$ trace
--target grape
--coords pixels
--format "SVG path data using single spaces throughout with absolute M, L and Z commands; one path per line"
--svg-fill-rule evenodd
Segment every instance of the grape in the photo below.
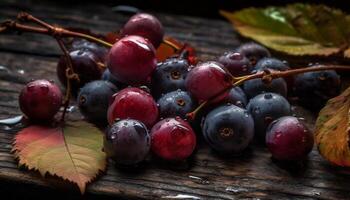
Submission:
M 254 122 L 252 116 L 246 110 L 241 108 L 234 105 L 223 105 L 212 110 L 206 117 L 202 129 L 204 137 L 206 141 L 212 148 L 220 153 L 229 154 L 237 154 L 241 152 L 248 147 L 253 138 L 254 134 Z
M 122 36 L 135 35 L 141 36 L 148 39 L 153 45 L 157 49 L 163 39 L 164 33 L 163 27 L 161 23 L 157 18 L 152 15 L 145 13 L 138 13 L 131 17 L 121 30 L 121 34 Z
M 148 154 L 151 146 L 150 141 L 150 137 L 147 129 L 145 125 L 139 121 L 131 119 L 126 119 L 115 122 L 109 129 L 106 134 L 104 141 L 104 150 L 107 154 L 107 156 L 113 159 L 117 164 L 126 165 L 133 165 L 138 163 L 144 160 Z
M 294 161 L 298 161 L 303 159 L 309 154 L 313 147 L 314 142 L 314 138 L 312 133 L 303 123 L 299 121 L 296 117 L 286 116 L 278 119 L 271 123 L 268 129 L 266 136 L 266 144 L 273 157 L 279 160 Z
M 118 80 L 124 83 L 129 84 L 143 84 L 147 83 L 148 79 L 153 71 L 156 67 L 157 62 L 155 54 L 155 50 L 152 44 L 147 40 L 139 36 L 128 36 L 123 38 L 116 42 L 110 50 L 108 58 L 108 68 L 113 76 Z

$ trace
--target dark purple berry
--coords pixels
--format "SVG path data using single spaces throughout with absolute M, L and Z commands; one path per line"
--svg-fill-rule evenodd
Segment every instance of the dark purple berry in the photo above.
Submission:
M 107 154 L 107 156 L 113 159 L 117 164 L 126 165 L 133 165 L 138 163 L 144 160 L 148 154 L 151 146 L 151 142 L 149 133 L 145 125 L 137 120 L 129 119 L 125 119 L 116 122 L 110 127 L 105 136 L 104 145 L 104 150 Z
M 279 160 L 290 161 L 299 161 L 306 158 L 307 155 L 309 154 L 313 147 L 314 141 L 314 137 L 311 131 L 301 122 L 295 117 L 289 116 L 285 116 L 287 117 L 282 117 L 272 122 L 269 127 L 267 131 L 266 138 L 266 144 L 269 150 L 274 158 Z

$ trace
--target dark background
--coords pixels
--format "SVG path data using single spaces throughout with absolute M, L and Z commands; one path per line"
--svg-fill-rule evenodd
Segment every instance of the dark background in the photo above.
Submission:
M 233 10 L 237 10 L 248 7 L 265 7 L 271 5 L 278 5 L 282 6 L 291 3 L 296 3 L 298 2 L 316 4 L 324 4 L 332 7 L 336 7 L 348 12 L 350 11 L 350 2 L 347 0 L 340 1 L 334 0 L 318 0 L 320 1 L 312 0 L 307 1 L 285 0 L 61 0 L 60 3 L 79 4 L 79 3 L 96 2 L 102 3 L 110 6 L 125 5 L 135 6 L 136 7 L 143 10 L 151 10 L 157 12 L 164 12 L 187 15 L 192 15 L 211 18 L 216 18 L 220 17 L 217 10 L 223 9 L 232 11 Z

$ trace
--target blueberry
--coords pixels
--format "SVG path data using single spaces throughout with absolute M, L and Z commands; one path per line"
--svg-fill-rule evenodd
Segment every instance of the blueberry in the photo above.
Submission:
M 285 71 L 290 69 L 289 65 L 286 61 L 282 61 L 278 59 L 270 57 L 265 57 L 267 58 L 262 58 L 262 59 L 258 61 L 254 69 L 255 70 L 260 70 L 271 69 L 281 71 Z
M 246 110 L 234 105 L 223 105 L 211 111 L 206 117 L 203 126 L 202 130 L 204 137 L 207 143 L 216 151 L 220 153 L 227 154 L 237 154 L 243 151 L 248 146 L 252 139 L 254 135 L 254 123 L 253 119 L 250 114 Z
M 295 94 L 299 99 L 300 104 L 311 110 L 318 110 L 322 108 L 329 99 L 335 97 L 340 93 L 341 85 L 340 77 L 335 71 L 331 70 L 329 71 L 308 72 L 306 73 L 297 75 L 295 79 L 294 86 L 293 90 Z
M 228 95 L 225 100 L 227 102 L 243 108 L 247 105 L 247 98 L 243 90 L 239 87 L 235 87 L 231 88 Z
M 158 106 L 159 104 L 160 117 L 164 118 L 180 116 L 183 119 L 185 119 L 187 113 L 193 111 L 196 106 L 194 99 L 191 97 L 189 93 L 184 91 L 178 90 L 171 92 L 164 95 L 157 101 Z
M 287 96 L 287 85 L 286 81 L 282 78 L 276 78 L 278 79 L 274 79 L 268 84 L 264 83 L 261 79 L 254 79 L 244 82 L 243 87 L 243 89 L 245 93 L 249 99 L 254 97 L 262 93 L 269 92 L 277 93 L 285 97 Z
M 176 58 L 169 58 L 163 62 L 158 64 L 152 76 L 152 92 L 155 97 L 160 97 L 162 93 L 163 94 L 179 89 L 185 90 L 185 79 L 188 73 L 189 69 L 189 65 L 187 61 L 188 60 Z
M 220 57 L 219 56 L 218 62 L 222 64 L 233 76 L 240 76 L 247 75 L 251 72 L 252 68 L 248 59 L 248 58 L 241 54 L 236 52 L 226 52 L 225 54 Z
M 269 124 L 274 120 L 280 117 L 290 115 L 291 113 L 291 108 L 289 103 L 283 96 L 273 93 L 264 93 L 266 94 L 261 94 L 251 99 L 247 105 L 247 109 L 251 114 L 254 120 L 256 135 L 259 140 L 265 141 L 266 130 Z
M 107 154 L 107 156 L 113 159 L 117 164 L 126 165 L 133 165 L 138 163 L 144 160 L 148 154 L 150 150 L 151 142 L 150 136 L 148 131 L 145 125 L 139 121 L 131 119 L 124 119 L 116 122 L 110 127 L 105 136 L 104 143 L 104 150 Z
M 235 51 L 245 56 L 249 59 L 252 66 L 253 66 L 261 59 L 265 57 L 270 57 L 271 55 L 269 51 L 264 47 L 258 44 L 253 42 L 248 42 L 250 43 L 246 43 L 239 46 Z
M 110 100 L 113 94 L 117 92 L 118 88 L 108 81 L 98 80 L 86 84 L 82 89 L 81 87 L 78 97 L 78 105 L 81 112 L 89 121 L 97 123 L 101 123 L 103 124 L 107 123 L 107 112 Z
M 110 72 L 108 68 L 103 72 L 101 79 L 107 81 L 111 82 L 112 83 L 120 89 L 127 87 L 124 84 L 117 80 L 117 78 L 113 76 Z

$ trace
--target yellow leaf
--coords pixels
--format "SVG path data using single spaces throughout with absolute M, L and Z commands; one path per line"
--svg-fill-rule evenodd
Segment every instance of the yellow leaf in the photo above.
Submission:
M 323 5 L 311 5 L 298 3 L 280 7 L 273 6 L 262 9 L 258 8 L 248 8 L 235 12 L 220 11 L 220 14 L 229 20 L 233 24 L 235 29 L 242 35 L 257 41 L 262 44 L 277 51 L 293 55 L 308 55 L 329 56 L 338 53 L 343 50 L 342 47 L 349 45 L 350 22 L 349 17 L 339 10 L 333 9 Z
M 341 166 L 350 166 L 350 151 L 349 144 L 350 120 L 349 116 L 350 102 L 350 87 L 340 95 L 328 101 L 327 105 L 320 111 L 316 124 L 315 136 L 315 141 L 318 147 L 320 154 L 326 159 L 332 163 Z
M 81 192 L 84 193 L 86 186 L 86 184 L 96 177 L 99 172 L 105 169 L 106 165 L 106 154 L 102 151 L 103 145 L 103 135 L 95 126 L 83 121 L 76 121 L 72 122 L 68 122 L 62 127 L 54 127 L 56 128 L 36 125 L 30 126 L 22 130 L 16 135 L 13 150 L 18 158 L 19 160 L 19 164 L 27 166 L 29 169 L 38 170 L 43 176 L 47 173 L 61 177 L 77 184 Z

